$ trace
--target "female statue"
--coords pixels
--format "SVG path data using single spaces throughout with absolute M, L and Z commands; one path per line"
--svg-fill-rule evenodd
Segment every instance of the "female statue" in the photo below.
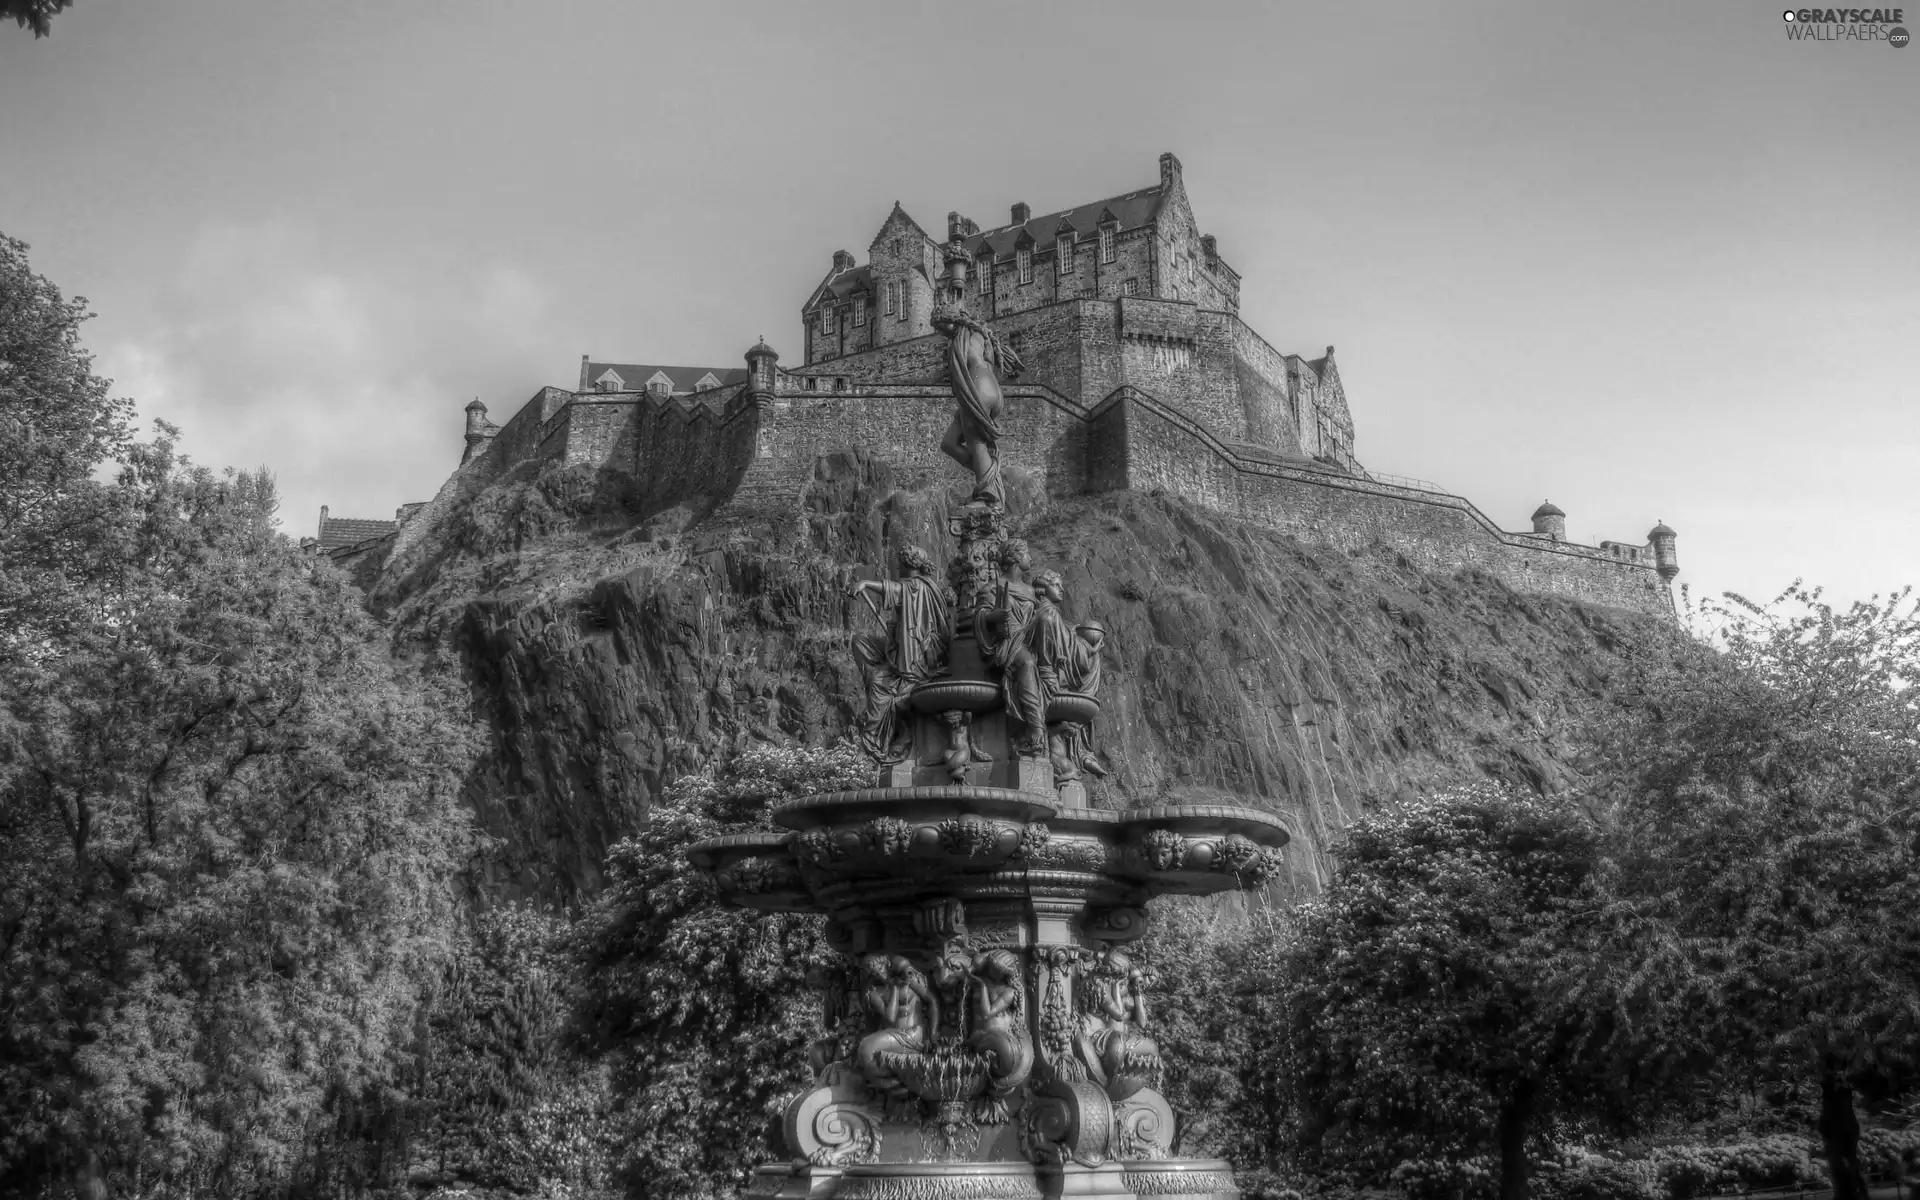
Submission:
M 969 1047 L 990 1058 L 986 1113 L 981 1118 L 989 1123 L 1006 1119 L 1004 1100 L 1025 1083 L 1034 1063 L 1034 1051 L 1024 1014 L 1020 959 L 1012 950 L 996 949 L 977 956 L 971 969 L 976 983 L 971 990 Z
M 894 1073 L 899 1057 L 922 1054 L 929 1047 L 930 1011 L 935 1003 L 923 976 L 902 957 L 875 953 L 863 961 L 865 989 L 862 997 L 877 1027 L 861 1039 L 855 1058 L 856 1068 L 877 1091 L 896 1101 L 907 1099 L 909 1091 Z
M 857 737 L 869 754 L 881 763 L 900 762 L 910 751 L 910 728 L 901 711 L 912 688 L 936 672 L 945 658 L 948 634 L 948 615 L 944 596 L 933 577 L 933 560 L 919 546 L 907 545 L 899 553 L 901 576 L 895 580 L 865 580 L 854 584 L 850 595 L 865 600 L 882 628 L 854 636 L 851 653 L 862 670 L 867 702 Z
M 969 502 L 995 507 L 1003 505 L 1004 499 L 997 445 L 1005 405 L 998 376 L 1014 377 L 1023 369 L 1019 358 L 1001 339 L 964 309 L 955 296 L 933 309 L 932 326 L 950 339 L 947 360 L 948 375 L 958 407 L 941 445 L 941 451 L 972 472 L 976 483 Z

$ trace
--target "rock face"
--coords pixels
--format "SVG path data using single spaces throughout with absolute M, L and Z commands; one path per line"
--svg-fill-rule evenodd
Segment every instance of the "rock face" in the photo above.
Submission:
M 834 740 L 848 732 L 859 692 L 846 642 L 868 615 L 846 593 L 910 541 L 944 562 L 953 552 L 946 515 L 964 496 L 958 477 L 898 476 L 886 461 L 854 453 L 820 458 L 803 511 L 777 523 L 671 511 L 635 527 L 608 481 L 565 468 L 506 475 L 386 568 L 373 601 L 396 615 L 402 638 L 457 651 L 495 736 L 467 787 L 482 828 L 498 841 L 474 874 L 488 894 L 568 901 L 596 889 L 606 847 L 643 822 L 649 804 L 671 780 L 757 739 Z M 1008 512 L 1041 566 L 1065 576 L 1068 615 L 1106 625 L 1105 705 L 1096 748 L 1114 769 L 1091 789 L 1096 807 L 1229 799 L 1280 815 L 1294 834 L 1283 891 L 1318 888 L 1340 829 L 1370 805 L 1459 776 L 1488 776 L 1547 791 L 1570 785 L 1580 748 L 1571 735 L 1623 657 L 1657 630 L 1653 618 L 1522 594 L 1475 572 L 1429 576 L 1384 547 L 1351 555 L 1235 523 L 1168 498 L 1123 492 L 1051 500 L 1016 474 L 1009 479 Z

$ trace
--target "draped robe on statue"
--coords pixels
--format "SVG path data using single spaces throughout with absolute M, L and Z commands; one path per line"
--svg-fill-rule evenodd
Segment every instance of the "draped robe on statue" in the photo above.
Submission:
M 939 668 L 946 638 L 948 618 L 944 598 L 932 580 L 922 574 L 882 582 L 881 600 L 875 611 L 883 629 L 853 638 L 852 653 L 862 668 L 867 687 L 868 721 L 860 736 L 869 752 L 882 761 L 896 761 L 905 755 L 905 727 L 899 707 L 913 687 Z

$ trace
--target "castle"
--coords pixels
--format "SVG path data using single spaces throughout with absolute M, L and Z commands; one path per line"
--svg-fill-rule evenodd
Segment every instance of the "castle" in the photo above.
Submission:
M 575 388 L 544 387 L 499 427 L 478 400 L 468 405 L 462 464 L 430 503 L 404 508 L 389 530 L 328 549 L 339 558 L 387 557 L 510 467 L 529 461 L 619 470 L 631 479 L 643 518 L 675 507 L 739 514 L 797 512 L 819 456 L 861 447 L 889 460 L 898 472 L 946 479 L 954 470 L 937 449 L 954 404 L 944 374 L 945 339 L 930 326 L 941 255 L 956 244 L 971 262 L 965 306 L 1009 341 L 1026 370 L 1007 385 L 1001 461 L 1053 495 L 1117 489 L 1158 490 L 1260 525 L 1347 550 L 1382 543 L 1428 569 L 1480 568 L 1522 591 L 1554 593 L 1638 611 L 1671 613 L 1668 583 L 1677 572 L 1673 530 L 1657 524 L 1644 543 L 1567 541 L 1563 511 L 1543 503 L 1525 533 L 1504 530 L 1467 500 L 1417 480 L 1367 473 L 1355 459 L 1353 424 L 1332 348 L 1312 360 L 1274 349 L 1239 316 L 1239 276 L 1195 222 L 1177 157 L 1161 154 L 1157 185 L 1035 218 L 1025 203 L 1012 205 L 1009 222 L 989 229 L 949 213 L 944 246 L 895 203 L 859 264 L 843 249 L 802 306 L 801 363 L 787 369 L 764 340 L 747 350 L 745 368 L 627 365 L 583 358 Z M 335 541 L 323 509 L 320 543 Z

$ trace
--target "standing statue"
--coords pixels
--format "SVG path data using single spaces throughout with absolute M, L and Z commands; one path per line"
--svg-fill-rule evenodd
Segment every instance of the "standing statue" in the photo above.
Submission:
M 1024 367 L 1016 354 L 1000 337 L 965 310 L 958 295 L 952 294 L 932 311 L 932 326 L 950 339 L 947 360 L 948 376 L 958 405 L 941 445 L 942 452 L 972 472 L 976 483 L 968 502 L 996 508 L 1005 503 L 997 445 L 1005 405 L 999 378 L 1017 376 Z
M 1035 589 L 1023 576 L 1032 564 L 1026 542 L 1012 537 L 1001 544 L 997 560 L 1002 578 L 992 607 L 975 615 L 975 632 L 983 656 L 999 670 L 1010 730 L 1020 754 L 1038 757 L 1046 752 L 1046 697 L 1030 635 L 1037 607 Z
M 933 577 L 933 560 L 919 546 L 907 545 L 899 553 L 901 577 L 895 580 L 864 580 L 853 585 L 850 595 L 865 600 L 882 629 L 853 637 L 851 651 L 862 672 L 867 704 L 856 737 L 864 749 L 880 763 L 895 763 L 904 760 L 911 751 L 911 726 L 906 706 L 911 689 L 937 672 L 943 663 L 948 635 L 948 614 L 944 596 Z

